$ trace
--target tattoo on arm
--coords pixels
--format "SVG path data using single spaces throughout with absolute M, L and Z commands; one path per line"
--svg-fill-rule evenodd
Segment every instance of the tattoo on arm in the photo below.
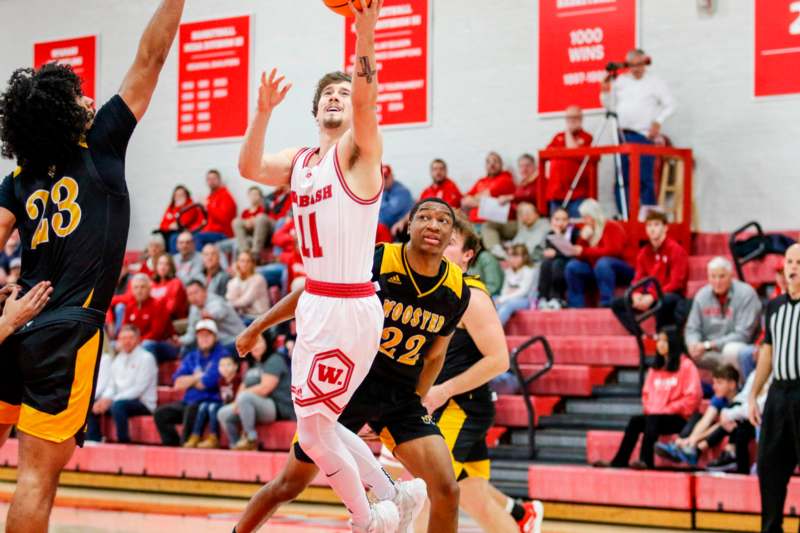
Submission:
M 361 69 L 358 73 L 358 77 L 365 77 L 368 84 L 372 82 L 377 71 L 373 69 L 367 56 L 361 56 L 358 58 L 360 65 Z

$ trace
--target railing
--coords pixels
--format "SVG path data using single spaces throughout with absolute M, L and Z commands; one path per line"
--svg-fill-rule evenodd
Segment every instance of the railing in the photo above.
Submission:
M 625 308 L 630 317 L 633 319 L 637 327 L 637 333 L 635 336 L 639 352 L 639 384 L 640 388 L 643 386 L 646 369 L 646 356 L 644 342 L 642 338 L 643 333 L 640 324 L 657 313 L 661 308 L 663 304 L 663 292 L 659 282 L 655 277 L 646 277 L 641 280 L 627 289 L 624 295 Z M 635 292 L 650 285 L 654 287 L 656 291 L 657 297 L 651 308 L 641 313 L 634 309 L 632 299 Z
M 535 428 L 536 424 L 535 411 L 529 390 L 530 384 L 537 380 L 545 374 L 552 368 L 554 361 L 553 351 L 549 343 L 544 336 L 539 335 L 530 338 L 522 344 L 513 350 L 510 357 L 512 369 L 521 387 L 524 400 L 528 416 L 529 458 L 534 459 L 536 455 L 535 442 Z M 523 376 L 519 362 L 519 354 L 526 350 L 537 343 L 541 343 L 546 355 L 546 361 L 544 367 L 527 378 Z
M 762 257 L 767 254 L 767 247 L 766 236 L 760 224 L 756 221 L 751 221 L 738 228 L 730 234 L 728 246 L 732 256 L 739 280 L 745 282 L 743 266 L 747 263 Z M 755 244 L 753 250 L 741 257 L 739 255 L 739 251 L 736 246 L 739 236 L 747 231 L 752 227 L 757 234 L 749 239 L 755 239 Z

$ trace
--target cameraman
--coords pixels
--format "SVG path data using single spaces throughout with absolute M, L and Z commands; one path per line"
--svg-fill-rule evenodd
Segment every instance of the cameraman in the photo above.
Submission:
M 650 59 L 641 49 L 634 49 L 627 53 L 625 65 L 630 71 L 615 78 L 615 71 L 611 70 L 609 77 L 602 83 L 600 97 L 603 104 L 607 109 L 617 112 L 622 143 L 652 144 L 660 137 L 662 124 L 675 110 L 675 102 L 665 83 L 653 74 L 646 72 L 646 68 L 650 63 Z M 652 205 L 656 203 L 653 171 L 654 165 L 654 156 L 641 157 L 640 172 L 640 205 Z M 629 189 L 629 169 L 628 156 L 622 155 L 622 170 L 625 188 L 626 202 Z M 621 213 L 621 195 L 618 185 L 615 197 Z M 638 216 L 634 212 L 630 218 Z

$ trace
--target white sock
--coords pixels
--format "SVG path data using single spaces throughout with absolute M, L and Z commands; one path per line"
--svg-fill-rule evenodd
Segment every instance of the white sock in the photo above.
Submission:
M 506 513 L 510 514 L 514 507 L 515 503 L 514 499 L 508 498 L 507 498 L 505 509 Z
M 372 491 L 379 500 L 389 500 L 396 496 L 397 490 L 393 481 L 389 475 L 382 467 L 367 444 L 357 435 L 341 424 L 337 424 L 337 434 L 351 453 L 357 465 L 360 477 L 365 486 Z
M 326 476 L 332 488 L 342 501 L 350 513 L 354 524 L 361 527 L 368 527 L 370 519 L 370 506 L 359 475 L 358 466 L 354 458 L 337 433 L 337 427 L 341 424 L 320 414 L 316 414 L 299 418 L 297 426 L 299 442 L 304 452 L 310 457 Z

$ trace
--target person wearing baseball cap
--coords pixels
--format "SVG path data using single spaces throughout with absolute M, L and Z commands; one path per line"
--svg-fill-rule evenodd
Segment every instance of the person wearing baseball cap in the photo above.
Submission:
M 180 366 L 173 376 L 174 388 L 185 391 L 183 400 L 163 405 L 157 408 L 154 414 L 155 422 L 163 444 L 167 446 L 177 446 L 187 441 L 195 428 L 195 422 L 202 404 L 220 403 L 218 384 L 220 377 L 218 366 L 219 360 L 228 353 L 218 341 L 218 330 L 216 322 L 210 319 L 201 319 L 194 325 L 197 347 L 185 355 Z M 183 433 L 180 437 L 176 430 L 176 424 L 183 424 Z M 209 413 L 205 414 L 211 418 Z

